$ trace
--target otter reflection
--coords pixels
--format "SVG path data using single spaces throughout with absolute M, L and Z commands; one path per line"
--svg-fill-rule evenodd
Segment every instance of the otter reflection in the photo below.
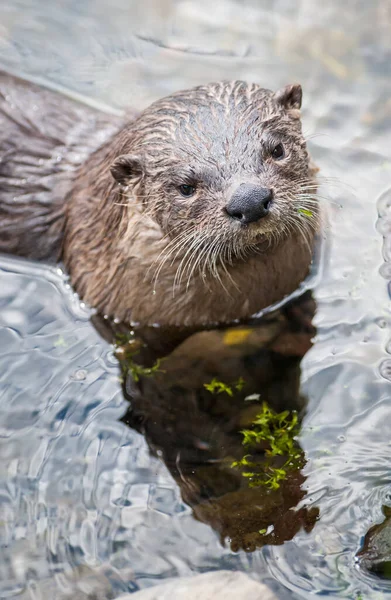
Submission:
M 222 543 L 229 541 L 232 549 L 251 551 L 266 544 L 280 544 L 292 538 L 302 528 L 310 532 L 318 516 L 318 509 L 294 509 L 307 493 L 301 488 L 305 478 L 300 471 L 305 462 L 303 452 L 293 436 L 296 432 L 292 424 L 293 410 L 298 412 L 298 427 L 307 401 L 300 393 L 300 361 L 310 346 L 314 331 L 311 321 L 316 306 L 309 293 L 287 306 L 248 326 L 239 326 L 228 329 L 198 332 L 189 337 L 161 360 L 157 360 L 158 354 L 145 345 L 142 352 L 134 350 L 139 341 L 122 339 L 118 354 L 123 372 L 123 390 L 131 405 L 122 422 L 144 434 L 152 453 L 162 458 L 179 486 L 183 500 L 192 507 L 195 518 L 209 525 L 218 532 Z M 259 435 L 259 415 L 265 415 L 265 406 L 269 416 L 278 426 L 266 421 L 269 438 Z M 294 457 L 284 455 L 284 444 L 279 444 L 283 438 L 290 449 L 294 449 Z M 246 440 L 243 431 L 256 438 L 253 444 Z M 281 410 L 290 412 L 281 416 Z

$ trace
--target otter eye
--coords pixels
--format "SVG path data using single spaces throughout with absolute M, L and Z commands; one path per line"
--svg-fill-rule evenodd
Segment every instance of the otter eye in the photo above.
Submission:
M 271 154 L 273 159 L 277 160 L 281 160 L 285 155 L 285 151 L 283 145 L 280 143 L 276 145 Z
M 184 184 L 179 186 L 179 190 L 182 196 L 186 197 L 190 197 L 194 195 L 196 187 L 194 186 Z

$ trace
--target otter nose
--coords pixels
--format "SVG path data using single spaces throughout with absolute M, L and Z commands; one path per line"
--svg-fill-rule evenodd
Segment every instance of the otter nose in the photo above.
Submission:
M 239 221 L 244 224 L 255 222 L 264 217 L 268 214 L 272 200 L 272 190 L 258 186 L 254 184 L 241 184 L 237 189 L 226 206 L 225 209 L 229 216 L 234 219 Z

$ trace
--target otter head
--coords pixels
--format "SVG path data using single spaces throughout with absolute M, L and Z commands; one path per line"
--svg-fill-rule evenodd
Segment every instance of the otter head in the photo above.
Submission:
M 267 252 L 270 247 L 292 234 L 305 236 L 307 231 L 316 225 L 316 188 L 301 127 L 300 112 L 302 93 L 300 85 L 289 85 L 276 93 L 253 84 L 236 81 L 212 84 L 177 93 L 156 102 L 143 112 L 127 131 L 122 144 L 122 151 L 112 165 L 111 172 L 116 180 L 131 191 L 130 196 L 139 198 L 142 209 L 157 222 L 177 254 L 195 249 L 200 264 L 209 257 L 228 262 L 245 258 L 250 252 Z

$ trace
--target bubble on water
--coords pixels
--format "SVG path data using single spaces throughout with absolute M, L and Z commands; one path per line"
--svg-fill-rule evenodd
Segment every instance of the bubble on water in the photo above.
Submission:
M 382 377 L 389 381 L 391 381 L 391 360 L 387 359 L 381 363 L 380 368 L 379 370 Z
M 382 318 L 378 319 L 375 320 L 377 321 L 375 321 L 379 328 L 383 329 L 387 327 L 387 323 L 386 319 Z
M 83 381 L 86 379 L 87 375 L 87 371 L 84 369 L 78 369 L 71 375 L 71 379 L 75 380 L 76 381 Z
M 386 262 L 379 268 L 379 272 L 381 276 L 388 280 L 391 279 L 391 264 L 390 262 Z
M 118 364 L 118 361 L 115 354 L 113 350 L 109 350 L 106 355 L 106 360 L 109 365 L 114 365 Z M 123 348 L 118 348 L 117 352 L 123 352 Z

